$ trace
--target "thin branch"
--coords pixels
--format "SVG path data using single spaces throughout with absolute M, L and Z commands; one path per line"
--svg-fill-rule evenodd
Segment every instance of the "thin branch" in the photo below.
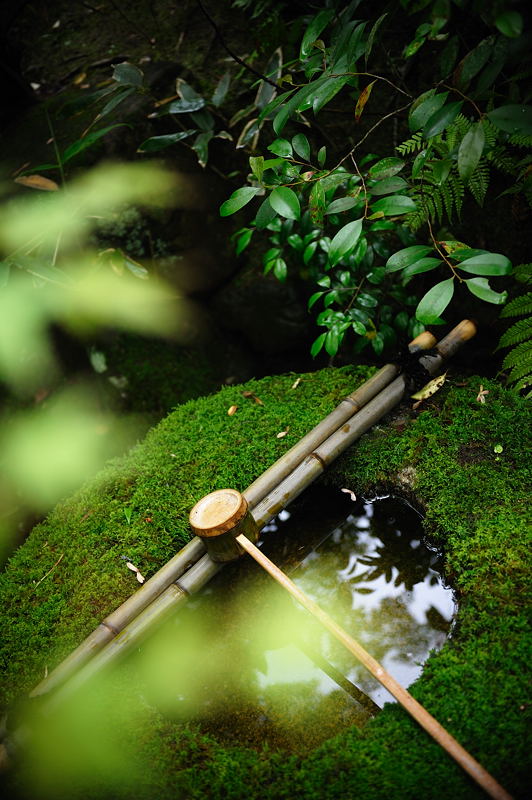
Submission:
M 427 218 L 427 224 L 429 229 L 429 233 L 434 246 L 434 247 L 440 256 L 450 269 L 453 275 L 453 277 L 458 278 L 459 282 L 463 282 L 463 278 L 458 274 L 455 268 L 446 255 L 439 246 L 439 243 L 436 239 L 433 233 L 432 226 L 429 218 Z
M 357 163 L 352 153 L 351 154 L 351 159 L 354 166 L 357 174 L 361 181 L 364 193 L 364 200 L 365 204 L 364 213 L 364 219 L 368 218 L 367 217 L 367 213 L 369 208 L 368 194 L 366 185 Z
M 442 84 L 443 87 L 451 91 L 456 93 L 461 96 L 461 97 L 472 105 L 478 114 L 480 119 L 482 120 L 483 114 L 475 102 L 469 97 L 462 92 L 457 88 L 446 84 Z
M 221 45 L 231 57 L 232 59 L 257 77 L 266 82 L 278 90 L 282 91 L 282 87 L 263 74 L 256 70 L 232 51 L 226 43 L 216 23 L 203 4 L 201 0 L 196 0 L 198 6 L 214 30 L 215 34 Z
M 333 171 L 343 164 L 344 161 L 351 157 L 355 151 L 371 134 L 375 130 L 387 119 L 405 110 L 410 107 L 411 103 L 405 105 L 390 112 L 379 119 L 353 147 L 338 163 L 331 171 Z

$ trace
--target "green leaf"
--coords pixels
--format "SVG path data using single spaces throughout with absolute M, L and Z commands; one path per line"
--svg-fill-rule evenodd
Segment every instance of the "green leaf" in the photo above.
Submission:
M 520 36 L 523 30 L 523 20 L 522 16 L 519 12 L 507 10 L 500 14 L 499 14 L 495 20 L 495 24 L 499 31 L 504 35 L 511 38 L 516 38 Z
M 361 235 L 363 219 L 359 219 L 349 223 L 341 228 L 334 237 L 331 242 L 328 256 L 330 265 L 334 266 L 354 249 Z
M 273 121 L 273 129 L 278 136 L 284 127 L 290 116 L 297 111 L 301 111 L 305 110 L 311 106 L 314 98 L 320 87 L 330 79 L 326 76 L 323 76 L 301 88 L 280 108 Z
M 11 263 L 7 261 L 0 261 L 0 290 L 6 287 L 9 281 L 11 268 Z
M 325 210 L 325 191 L 322 182 L 318 179 L 314 184 L 311 190 L 309 198 L 309 210 L 311 219 L 313 223 L 321 227 L 323 224 L 323 218 Z
M 386 178 L 378 182 L 374 185 L 370 187 L 369 192 L 374 195 L 383 195 L 402 190 L 409 184 L 401 177 L 389 177 L 391 178 Z
M 140 279 L 149 279 L 149 273 L 147 269 L 143 266 L 126 255 L 124 258 L 124 264 L 129 271 L 136 277 Z
M 237 240 L 236 251 L 236 255 L 239 255 L 246 249 L 250 242 L 254 229 L 250 228 L 245 228 Z
M 495 253 L 488 253 L 468 258 L 457 265 L 457 269 L 460 269 L 466 272 L 478 275 L 488 275 L 497 276 L 510 274 L 512 270 L 512 265 L 509 259 L 503 255 Z
M 119 83 L 136 87 L 138 88 L 143 86 L 144 73 L 136 66 L 128 62 L 124 62 L 114 66 L 113 79 Z
M 300 219 L 300 205 L 299 200 L 295 192 L 291 189 L 287 187 L 276 187 L 272 192 L 269 198 L 270 204 L 275 211 L 282 216 L 289 219 Z
M 439 76 L 442 80 L 447 77 L 454 67 L 457 59 L 460 47 L 460 41 L 458 35 L 453 35 L 447 43 L 438 60 Z
M 137 152 L 142 152 L 146 153 L 159 151 L 168 147 L 189 137 L 197 132 L 196 128 L 176 133 L 151 137 L 143 142 L 138 148 Z
M 177 114 L 194 112 L 203 108 L 206 104 L 206 102 L 204 98 L 197 96 L 196 98 L 188 99 L 180 99 L 172 102 L 166 107 L 166 113 Z
M 62 162 L 63 164 L 67 162 L 77 155 L 91 146 L 110 131 L 119 127 L 125 126 L 125 123 L 117 123 L 119 124 L 114 124 L 88 134 L 84 137 L 73 142 L 64 152 L 62 156 Z
M 208 146 L 210 141 L 214 135 L 214 131 L 208 131 L 200 132 L 192 144 L 191 147 L 196 153 L 200 166 L 205 167 L 208 160 Z
M 482 122 L 478 122 L 471 128 L 467 132 L 461 142 L 458 152 L 458 170 L 461 178 L 467 182 L 478 165 L 485 145 L 485 135 Z
M 328 333 L 321 333 L 316 339 L 313 343 L 311 347 L 311 356 L 314 357 L 322 350 L 327 334 Z
M 111 100 L 109 100 L 103 108 L 98 114 L 95 119 L 96 121 L 101 119 L 112 111 L 124 100 L 129 96 L 136 91 L 135 87 L 124 88 L 121 92 L 120 90 Z
M 433 270 L 443 263 L 440 259 L 433 257 L 425 257 L 427 258 L 422 258 L 404 269 L 402 276 L 403 285 L 406 285 L 406 282 L 410 280 L 414 275 Z
M 487 114 L 488 119 L 498 128 L 504 131 L 514 134 L 532 135 L 532 105 L 522 105 L 512 104 L 496 108 Z
M 321 33 L 333 18 L 335 13 L 334 9 L 325 9 L 321 11 L 312 19 L 303 36 L 300 49 L 300 60 L 304 60 L 311 52 L 313 43 L 318 39 Z
M 260 190 L 258 187 L 252 187 L 246 186 L 238 189 L 232 193 L 228 200 L 223 203 L 220 208 L 220 216 L 225 217 L 233 214 L 246 205 Z
M 330 203 L 325 210 L 325 214 L 330 214 L 339 213 L 352 208 L 357 205 L 360 201 L 356 198 L 349 196 L 345 197 L 339 198 Z
M 372 49 L 375 36 L 378 29 L 388 14 L 388 11 L 379 17 L 373 25 L 368 36 L 366 43 L 364 54 L 365 58 L 365 62 L 366 68 L 370 54 Z
M 283 258 L 278 257 L 274 260 L 273 267 L 273 272 L 275 276 L 278 280 L 282 282 L 286 281 L 287 275 L 287 265 Z
M 414 160 L 412 167 L 412 178 L 417 178 L 422 170 L 430 154 L 431 154 L 432 146 L 427 147 L 427 148 L 420 151 Z
M 372 217 L 375 214 L 381 213 L 385 216 L 390 216 L 404 214 L 412 211 L 416 209 L 416 205 L 413 199 L 405 195 L 390 195 L 392 196 L 385 197 L 371 204 Z
M 215 107 L 219 107 L 223 102 L 227 94 L 230 85 L 231 79 L 230 72 L 226 71 L 219 81 L 216 87 L 212 97 L 212 103 Z
M 369 173 L 369 177 L 376 180 L 380 180 L 394 176 L 403 169 L 405 162 L 399 158 L 389 157 L 379 161 L 370 168 Z
M 318 291 L 314 293 L 313 293 L 309 299 L 308 302 L 308 309 L 309 311 L 312 307 L 317 301 L 317 300 L 325 294 L 325 291 Z
M 292 157 L 292 147 L 290 143 L 286 140 L 281 138 L 277 138 L 272 144 L 267 147 L 268 150 L 281 157 Z
M 313 241 L 308 244 L 305 248 L 303 255 L 303 260 L 305 264 L 308 264 L 315 252 L 317 247 L 317 241 Z
M 326 335 L 325 342 L 325 349 L 329 356 L 333 356 L 337 354 L 340 345 L 343 338 L 343 333 L 336 328 L 332 328 Z
M 492 54 L 496 37 L 490 36 L 482 41 L 461 60 L 456 69 L 453 75 L 455 83 L 461 89 L 465 88 L 470 81 L 478 74 L 488 61 Z
M 329 77 L 325 82 L 316 89 L 312 96 L 312 108 L 315 115 L 342 89 L 349 79 L 349 76 Z
M 426 139 L 432 138 L 445 130 L 454 120 L 460 111 L 464 101 L 456 101 L 444 106 L 430 117 L 423 128 L 423 137 Z
M 353 321 L 352 323 L 352 327 L 356 334 L 360 336 L 365 336 L 367 332 L 366 328 L 361 322 L 357 321 Z
M 425 325 L 436 324 L 440 323 L 440 316 L 450 303 L 454 292 L 454 280 L 452 277 L 433 286 L 424 296 L 419 303 L 416 310 L 416 318 Z
M 411 132 L 415 132 L 423 127 L 432 116 L 443 107 L 448 95 L 448 91 L 443 93 L 433 94 L 419 103 L 414 102 L 409 114 L 408 124 Z
M 277 217 L 277 213 L 270 204 L 269 197 L 266 197 L 261 204 L 255 217 L 255 224 L 258 229 L 264 229 Z
M 303 160 L 308 161 L 310 160 L 310 146 L 307 137 L 303 134 L 300 133 L 295 135 L 292 139 L 292 145 L 293 149 Z
M 256 179 L 260 182 L 262 179 L 264 171 L 264 166 L 265 160 L 263 156 L 259 156 L 257 157 L 250 157 L 249 162 L 252 173 Z
M 325 163 L 326 159 L 326 146 L 322 146 L 319 150 L 317 156 L 318 161 L 318 165 L 322 168 Z
M 471 293 L 486 302 L 500 305 L 505 303 L 508 295 L 507 291 L 499 293 L 490 288 L 488 278 L 474 278 L 465 280 L 467 287 Z

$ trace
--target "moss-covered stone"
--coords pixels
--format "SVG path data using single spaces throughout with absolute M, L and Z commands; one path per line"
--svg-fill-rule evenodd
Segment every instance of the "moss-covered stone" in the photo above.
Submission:
M 526 637 L 525 542 L 528 518 L 525 501 L 529 475 L 527 457 L 527 409 L 525 403 L 493 382 L 471 377 L 444 389 L 415 415 L 407 409 L 384 420 L 339 459 L 324 479 L 333 485 L 352 487 L 357 493 L 375 486 L 400 488 L 425 509 L 427 531 L 444 549 L 448 574 L 460 600 L 454 634 L 441 651 L 432 655 L 411 692 L 516 797 L 525 797 L 527 783 L 526 710 L 529 641 Z M 39 680 L 46 665 L 53 666 L 136 587 L 120 556 L 127 555 L 148 577 L 190 538 L 187 513 L 200 496 L 227 485 L 242 490 L 365 378 L 364 370 L 352 367 L 307 374 L 295 390 L 293 374 L 254 381 L 182 405 L 160 423 L 130 455 L 115 462 L 72 498 L 57 507 L 11 558 L 0 583 L 4 704 L 11 701 Z M 483 797 L 483 793 L 399 706 L 389 704 L 362 732 L 353 728 L 304 756 L 228 746 L 190 727 L 164 719 L 150 703 L 136 697 L 135 737 L 127 746 L 135 767 L 112 788 L 103 778 L 64 788 L 65 796 L 228 798 L 390 798 Z M 127 666 L 103 713 L 108 727 L 119 692 L 135 693 L 134 682 Z M 483 405 L 476 399 L 480 382 L 489 392 Z M 261 399 L 264 406 L 241 394 L 244 388 Z M 279 440 L 275 434 L 289 428 L 289 435 Z M 233 416 L 226 415 L 231 404 L 239 407 Z

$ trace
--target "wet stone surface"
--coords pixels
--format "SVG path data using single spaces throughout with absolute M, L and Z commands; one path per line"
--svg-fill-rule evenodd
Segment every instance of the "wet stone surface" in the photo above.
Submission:
M 171 638 L 175 650 L 169 688 L 149 698 L 173 719 L 188 720 L 221 740 L 259 748 L 263 745 L 303 753 L 351 725 L 361 727 L 392 697 L 369 673 L 250 559 L 246 557 L 226 567 L 201 594 L 192 599 L 171 623 Z M 354 504 L 345 493 L 313 490 L 303 503 L 295 504 L 262 531 L 262 550 L 394 676 L 405 688 L 419 676 L 431 649 L 440 649 L 449 633 L 455 608 L 452 592 L 442 581 L 442 557 L 423 542 L 422 520 L 417 512 L 404 501 L 390 497 Z

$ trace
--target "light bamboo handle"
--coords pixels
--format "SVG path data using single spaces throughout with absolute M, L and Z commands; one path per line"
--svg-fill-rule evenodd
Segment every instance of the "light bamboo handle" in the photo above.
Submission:
M 241 547 L 326 628 L 330 631 L 337 640 L 349 650 L 416 720 L 457 762 L 489 795 L 497 800 L 513 800 L 510 794 L 459 744 L 457 740 L 354 639 L 311 599 L 302 591 L 269 559 L 243 535 L 238 535 L 236 539 Z

